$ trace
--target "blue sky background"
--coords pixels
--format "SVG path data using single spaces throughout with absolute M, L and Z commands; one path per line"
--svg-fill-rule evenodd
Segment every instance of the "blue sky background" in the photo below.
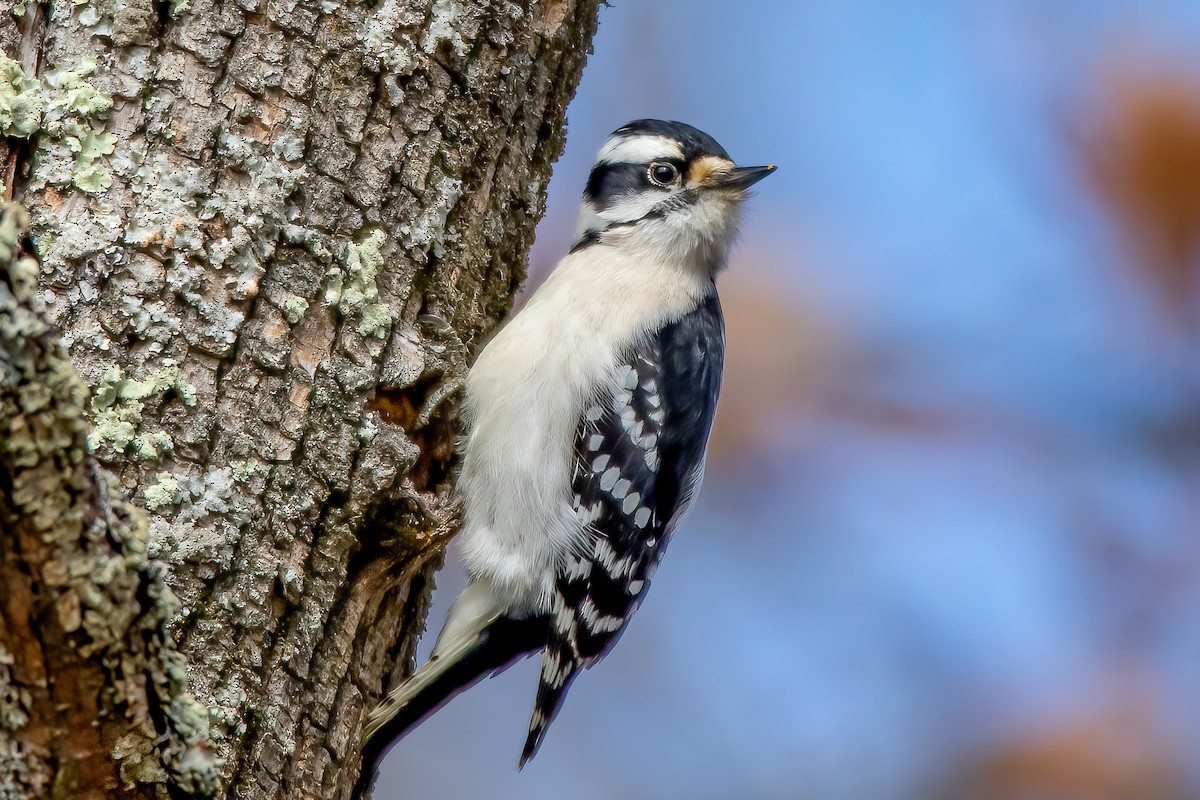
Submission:
M 973 2 L 617 0 L 601 12 L 600 33 L 569 116 L 568 151 L 557 166 L 530 271 L 535 284 L 569 246 L 577 201 L 594 153 L 613 128 L 644 115 L 685 120 L 713 134 L 738 161 L 781 165 L 750 203 L 741 243 L 721 287 L 729 315 L 730 363 L 705 491 L 672 546 L 645 605 L 610 658 L 578 680 L 539 757 L 519 774 L 515 768 L 535 690 L 537 663 L 529 661 L 461 696 L 392 750 L 378 798 L 825 798 L 1200 798 L 1200 375 L 1196 336 L 1167 315 L 1110 212 L 1089 186 L 1077 146 L 1101 123 L 1111 78 L 1127 69 L 1200 70 L 1200 3 L 1195 0 L 977 0 Z M 436 629 L 463 577 L 448 567 L 429 623 Z

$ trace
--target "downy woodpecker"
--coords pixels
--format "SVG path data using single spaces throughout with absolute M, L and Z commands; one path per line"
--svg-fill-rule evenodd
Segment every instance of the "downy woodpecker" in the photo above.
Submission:
M 641 119 L 616 130 L 601 149 L 586 183 L 574 246 L 528 302 L 484 348 L 466 377 L 462 414 L 465 427 L 459 485 L 464 524 L 458 541 L 471 581 L 452 606 L 429 661 L 370 713 L 364 732 L 364 780 L 370 782 L 388 746 L 462 690 L 528 655 L 544 652 L 535 706 L 520 764 L 534 756 L 577 673 L 601 660 L 619 637 L 644 596 L 664 549 L 700 484 L 722 373 L 724 330 L 714 279 L 725 266 L 748 188 L 775 170 L 774 166 L 737 167 L 714 138 L 684 123 Z

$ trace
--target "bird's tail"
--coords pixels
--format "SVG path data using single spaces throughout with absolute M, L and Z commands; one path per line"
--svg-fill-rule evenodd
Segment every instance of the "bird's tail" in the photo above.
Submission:
M 491 612 L 475 614 L 469 588 L 455 604 L 430 660 L 409 679 L 392 690 L 380 705 L 369 713 L 363 732 L 363 756 L 357 797 L 368 798 L 380 764 L 391 746 L 459 693 L 471 687 L 484 678 L 501 672 L 523 657 L 540 650 L 546 643 L 548 625 L 545 617 L 513 619 Z
M 549 726 L 556 716 L 565 698 L 567 690 L 583 665 L 569 642 L 551 633 L 545 652 L 536 700 L 526 740 L 519 762 L 519 768 L 523 768 L 536 754 L 544 739 Z

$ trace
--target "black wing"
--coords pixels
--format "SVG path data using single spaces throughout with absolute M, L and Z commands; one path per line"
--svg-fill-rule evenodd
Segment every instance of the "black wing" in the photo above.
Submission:
M 600 660 L 616 641 L 641 600 L 669 538 L 702 478 L 704 454 L 716 407 L 724 355 L 724 332 L 720 305 L 714 292 L 689 314 L 629 349 L 619 363 L 615 394 L 599 400 L 582 415 L 576 439 L 573 485 L 575 507 L 594 533 L 588 540 L 588 550 L 570 558 L 560 571 L 551 612 L 551 630 L 543 662 L 538 695 L 521 763 L 534 756 L 576 673 Z

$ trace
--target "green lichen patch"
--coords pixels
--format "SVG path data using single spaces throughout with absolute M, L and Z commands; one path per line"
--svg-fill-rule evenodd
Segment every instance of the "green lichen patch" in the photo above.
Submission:
M 326 274 L 327 283 L 324 298 L 326 303 L 337 308 L 342 315 L 356 321 L 356 331 L 363 336 L 372 335 L 380 338 L 384 337 L 391 322 L 391 310 L 384 304 L 376 302 L 379 293 L 376 282 L 376 274 L 383 261 L 381 247 L 386 237 L 381 230 L 375 230 L 362 241 L 347 243 L 345 265 L 332 267 Z
M 304 298 L 293 294 L 286 297 L 283 304 L 283 310 L 289 323 L 294 324 L 298 323 L 306 312 L 309 306 L 308 301 Z
M 44 127 L 51 135 L 68 135 L 76 132 L 75 124 L 82 119 L 91 119 L 105 115 L 112 109 L 112 98 L 85 80 L 96 68 L 95 62 L 85 58 L 73 69 L 57 68 L 46 73 L 45 84 L 52 90 L 49 94 Z
M 74 176 L 74 182 L 77 187 L 85 192 L 96 193 L 103 191 L 113 184 L 111 172 L 98 160 L 101 155 L 110 155 L 115 147 L 116 137 L 110 134 L 88 132 L 82 140 L 70 138 L 67 144 L 68 148 L 76 154 L 76 170 Z
M 356 331 L 361 335 L 373 335 L 379 338 L 383 338 L 391 321 L 391 311 L 386 305 L 375 303 L 365 305 L 361 310 L 360 317 L 356 326 Z
M 27 77 L 16 61 L 0 53 L 0 133 L 6 136 L 25 138 L 38 135 L 29 187 L 37 189 L 49 184 L 59 187 L 72 185 L 88 193 L 102 192 L 112 185 L 112 176 L 101 157 L 113 154 L 117 136 L 103 131 L 103 121 L 112 109 L 112 97 L 85 80 L 95 69 L 95 63 L 86 59 L 71 69 L 57 69 L 49 71 L 43 80 Z
M 0 53 L 0 133 L 7 137 L 25 138 L 30 136 L 39 128 L 46 101 L 42 94 L 40 82 L 26 77 L 19 64 L 14 60 Z
M 148 510 L 155 511 L 163 507 L 174 503 L 180 487 L 179 481 L 168 472 L 161 472 L 156 475 L 156 482 L 144 490 L 145 505 Z
M 173 443 L 169 435 L 162 431 L 139 431 L 145 402 L 154 399 L 162 400 L 172 393 L 187 407 L 195 406 L 196 400 L 196 387 L 183 381 L 176 361 L 166 358 L 161 368 L 151 373 L 144 380 L 136 380 L 124 374 L 120 367 L 115 366 L 108 369 L 94 388 L 89 409 L 93 425 L 87 441 L 93 451 L 103 455 L 108 448 L 114 454 L 125 453 L 144 461 L 157 460 L 171 451 Z
M 33 654 L 41 673 L 89 693 L 94 687 L 102 707 L 96 717 L 84 709 L 90 723 L 104 729 L 100 741 L 113 742 L 112 755 L 127 785 L 174 783 L 200 797 L 218 797 L 220 766 L 208 753 L 203 711 L 187 692 L 185 665 L 166 626 L 179 605 L 163 581 L 163 565 L 149 558 L 147 521 L 144 512 L 127 504 L 99 475 L 84 445 L 86 390 L 37 305 L 37 264 L 19 257 L 18 244 L 29 221 L 19 207 L 0 203 L 0 354 L 0 504 L 22 535 L 38 543 L 30 574 L 39 576 L 38 602 L 49 604 L 68 643 L 47 636 Z M 0 796 L 30 797 L 29 787 L 45 790 L 49 776 L 43 755 L 11 747 L 15 739 L 3 732 L 26 723 L 16 712 L 34 706 L 34 700 L 11 694 L 8 666 L 30 657 L 28 650 L 0 654 Z M 185 398 L 177 370 L 168 365 L 144 381 L 125 380 L 118 374 L 108 375 L 98 402 L 106 408 L 146 399 L 168 386 Z M 16 598 L 13 609 L 32 608 L 33 581 L 3 587 Z M 22 689 L 40 705 L 50 702 L 45 681 L 24 681 Z M 68 706 L 54 711 L 79 721 L 78 710 Z M 76 795 L 70 786 L 53 796 Z M 35 768 L 44 774 L 22 774 Z M 6 526 L 0 538 L 12 535 Z
M 257 470 L 259 466 L 259 462 L 254 458 L 243 460 L 235 460 L 230 462 L 231 472 L 231 476 L 234 481 L 243 482 L 249 479 Z

